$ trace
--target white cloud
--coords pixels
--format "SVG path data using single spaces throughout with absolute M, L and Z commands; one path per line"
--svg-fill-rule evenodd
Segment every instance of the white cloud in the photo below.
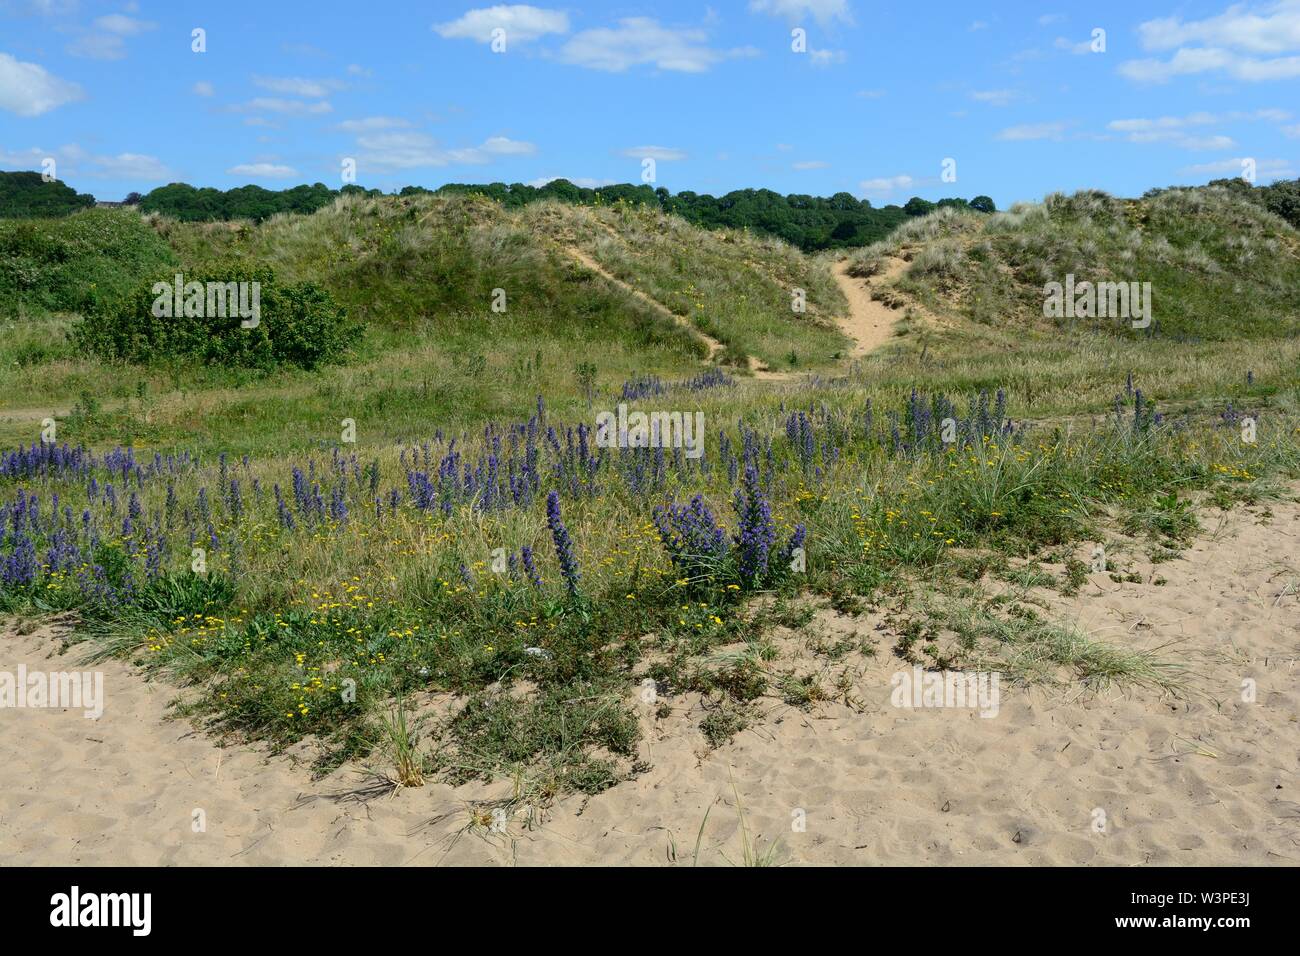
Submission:
M 1022 94 L 1015 90 L 1001 89 L 999 90 L 973 91 L 969 94 L 971 99 L 997 107 L 1006 107 L 1012 102 L 1022 98 Z
M 816 67 L 826 67 L 836 63 L 844 62 L 847 58 L 847 54 L 842 50 L 813 49 L 809 48 L 808 53 L 811 64 Z
M 215 95 L 215 89 L 212 83 L 205 81 L 199 81 L 194 84 L 191 91 L 196 95 L 204 97 L 211 97 Z
M 167 182 L 175 178 L 172 170 L 155 157 L 141 154 L 123 153 L 115 155 L 92 155 L 77 144 L 66 144 L 53 150 L 48 150 L 38 147 L 11 152 L 0 149 L 0 166 L 17 169 L 41 170 L 43 161 L 47 158 L 56 159 L 56 176 L 65 181 L 72 175 L 85 178 L 125 180 L 143 183 Z
M 347 67 L 347 73 L 352 76 L 369 77 L 373 75 L 373 71 L 358 64 L 349 64 Z
M 1244 169 L 1243 163 L 1249 158 L 1246 157 L 1236 157 L 1213 162 L 1183 167 L 1178 173 L 1187 176 L 1200 176 L 1241 175 Z M 1284 159 L 1255 159 L 1256 175 L 1260 178 L 1287 178 L 1295 175 L 1289 161 Z
M 491 43 L 493 30 L 500 29 L 505 31 L 506 44 L 528 42 L 549 34 L 564 34 L 570 30 L 567 13 L 525 5 L 497 5 L 492 7 L 470 10 L 456 20 L 441 24 L 435 24 L 432 29 L 444 38 L 468 39 L 484 43 Z
M 1038 17 L 1037 21 L 1040 26 L 1047 26 L 1063 21 L 1067 18 L 1062 14 L 1046 14 Z
M 337 129 L 346 132 L 359 133 L 411 127 L 410 122 L 402 118 L 381 116 L 373 116 L 359 119 L 343 121 L 337 125 Z
M 1300 4 L 1294 0 L 1281 0 L 1260 7 L 1260 12 L 1250 11 L 1245 3 L 1233 4 L 1222 14 L 1197 21 L 1186 22 L 1176 16 L 1143 22 L 1137 30 L 1145 49 L 1160 50 L 1181 47 L 1191 42 L 1199 42 L 1261 54 L 1275 54 L 1300 47 Z
M 621 151 L 621 155 L 631 158 L 638 159 L 652 158 L 660 162 L 679 161 L 687 158 L 687 153 L 680 149 L 661 146 L 648 145 L 628 148 Z
M 359 164 L 365 167 L 385 171 L 453 165 L 483 165 L 501 157 L 530 155 L 536 152 L 535 144 L 498 137 L 490 137 L 478 146 L 452 149 L 444 148 L 434 139 L 421 132 L 380 132 L 358 136 Z
M 829 168 L 830 163 L 825 161 L 800 161 L 791 165 L 794 170 L 813 170 Z
M 1062 140 L 1067 124 L 1060 122 L 1047 122 L 1036 124 L 1026 124 L 1009 127 L 1002 130 L 997 134 L 997 139 L 1005 141 Z
M 9 151 L 0 145 L 0 167 L 11 170 L 23 170 L 40 171 L 42 162 L 46 158 L 52 156 L 58 161 L 59 166 L 63 167 L 63 161 L 59 155 L 59 151 L 47 151 L 35 146 L 27 150 Z M 57 175 L 64 175 L 72 170 L 65 170 L 61 168 L 57 171 Z
M 259 178 L 287 178 L 299 175 L 297 170 L 290 166 L 267 163 L 238 164 L 225 171 L 230 175 L 249 176 Z
M 0 108 L 25 117 L 36 117 L 67 103 L 82 98 L 83 92 L 77 84 L 59 79 L 37 64 L 20 61 L 7 53 L 0 53 Z
M 884 90 L 874 89 L 876 90 L 860 90 L 855 93 L 855 97 L 866 99 L 878 99 L 883 97 L 886 95 Z
M 859 184 L 860 192 L 869 198 L 886 198 L 896 192 L 913 186 L 915 180 L 911 176 L 903 174 L 891 177 L 874 178 L 863 181 Z
M 331 112 L 334 107 L 327 101 L 309 102 L 298 100 L 289 100 L 281 98 L 257 97 L 240 106 L 231 107 L 238 112 L 269 112 L 290 115 L 317 115 Z
M 1300 124 L 1285 126 L 1281 128 L 1282 133 L 1289 138 L 1300 138 Z
M 462 155 L 466 157 L 465 162 L 487 162 L 489 157 L 513 155 L 530 155 L 536 152 L 536 147 L 533 143 L 512 140 L 506 137 L 497 136 L 486 139 L 482 145 L 468 150 L 452 150 L 453 155 Z
M 663 27 L 654 19 L 643 17 L 620 19 L 617 27 L 586 30 L 574 35 L 561 49 L 558 57 L 565 63 L 612 72 L 622 72 L 637 65 L 652 65 L 662 70 L 693 73 L 705 72 L 713 65 L 729 57 L 757 54 L 752 48 L 742 48 L 726 51 L 710 48 L 705 30 L 698 29 L 674 29 Z
M 968 27 L 968 32 L 978 32 L 987 29 L 989 25 L 986 21 L 978 20 L 972 22 Z
M 1232 137 L 1220 134 L 1206 137 L 1188 136 L 1177 139 L 1174 144 L 1186 149 L 1203 151 L 1210 150 L 1219 150 L 1233 148 L 1236 144 Z
M 91 59 L 106 60 L 119 60 L 126 57 L 125 43 L 120 36 L 101 33 L 88 33 L 79 37 L 66 47 L 66 52 L 74 56 Z
M 1155 51 L 1175 51 L 1168 60 L 1153 58 L 1131 60 L 1121 64 L 1119 73 L 1136 82 L 1164 83 L 1177 76 L 1219 71 L 1244 82 L 1259 82 L 1300 77 L 1300 24 L 1300 0 L 1278 0 L 1251 9 L 1247 3 L 1233 4 L 1224 13 L 1199 20 L 1186 21 L 1177 16 L 1144 21 L 1137 30 L 1144 49 Z
M 782 17 L 792 22 L 801 21 L 810 17 L 822 26 L 836 20 L 852 25 L 853 19 L 847 0 L 751 0 L 749 7 L 750 11 Z
M 106 178 L 140 181 L 166 181 L 172 178 L 172 172 L 167 166 L 155 157 L 141 154 L 123 153 L 114 156 L 105 156 L 97 157 L 92 161 L 99 167 L 94 174 Z
M 0 1 L 0 9 L 8 9 L 20 15 L 60 16 L 76 12 L 79 0 L 11 0 L 6 4 Z
M 94 19 L 90 31 L 80 36 L 66 47 L 67 51 L 71 55 L 95 59 L 112 60 L 123 59 L 126 55 L 125 39 L 157 28 L 157 23 L 133 18 L 122 14 L 110 14 Z
M 135 19 L 121 14 L 110 14 L 98 18 L 92 23 L 97 29 L 120 36 L 134 36 L 156 28 L 157 24 L 153 22 Z
M 1179 117 L 1171 116 L 1114 120 L 1106 127 L 1112 131 L 1124 134 L 1128 142 L 1169 144 L 1182 148 L 1196 150 L 1223 149 L 1232 148 L 1236 144 L 1230 137 L 1222 134 L 1206 136 L 1195 135 L 1188 130 L 1198 127 L 1230 123 L 1259 121 L 1280 122 L 1290 118 L 1290 114 L 1283 110 L 1273 109 L 1263 109 L 1252 112 L 1237 111 L 1220 114 L 1201 111 Z
M 1057 37 L 1054 41 L 1055 48 L 1066 51 L 1076 55 L 1084 55 L 1093 52 L 1092 47 L 1092 40 L 1073 41 L 1063 37 Z
M 288 95 L 316 99 L 324 98 L 332 91 L 340 90 L 344 84 L 331 80 L 316 80 L 297 77 L 269 77 L 256 75 L 252 78 L 255 85 L 272 92 Z

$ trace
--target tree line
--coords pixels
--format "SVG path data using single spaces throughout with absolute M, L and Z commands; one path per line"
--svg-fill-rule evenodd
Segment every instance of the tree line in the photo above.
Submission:
M 648 185 L 619 184 L 584 188 L 563 178 L 538 186 L 519 183 L 447 184 L 435 189 L 408 185 L 395 194 L 476 193 L 513 207 L 547 199 L 587 205 L 626 203 L 655 206 L 705 228 L 748 228 L 778 237 L 806 251 L 866 245 L 883 238 L 903 221 L 948 206 L 989 213 L 997 210 L 991 197 L 980 195 L 969 200 L 955 197 L 931 201 L 915 196 L 902 205 L 875 206 L 844 191 L 825 198 L 804 194 L 783 195 L 768 189 L 740 189 L 718 197 L 687 191 L 675 193 Z M 173 182 L 144 194 L 130 193 L 124 203 L 182 221 L 263 220 L 279 213 L 311 214 L 342 195 L 381 196 L 384 192 L 351 184 L 335 190 L 319 182 L 278 191 L 250 185 L 224 190 Z M 77 192 L 58 180 L 46 182 L 38 172 L 0 172 L 0 218 L 59 217 L 95 205 L 95 196 Z M 1300 228 L 1300 178 L 1256 186 L 1238 178 L 1212 180 L 1207 186 L 1231 189 Z M 1164 190 L 1152 189 L 1147 197 Z
M 648 185 L 619 184 L 589 188 L 559 178 L 538 187 L 522 183 L 448 184 L 436 189 L 408 185 L 396 194 L 478 193 L 512 208 L 548 199 L 578 204 L 603 205 L 621 202 L 658 208 L 704 228 L 747 228 L 778 237 L 806 251 L 859 246 L 882 239 L 904 220 L 949 205 L 989 212 L 996 209 L 990 197 L 952 198 L 931 202 L 915 196 L 903 206 L 889 205 L 878 208 L 843 191 L 827 198 L 803 194 L 784 195 L 768 189 L 743 189 L 716 196 L 688 191 L 675 193 Z M 182 221 L 263 220 L 279 213 L 310 214 L 344 195 L 380 196 L 382 191 L 349 184 L 337 190 L 320 183 L 277 191 L 251 185 L 225 190 L 174 183 L 127 197 L 126 204 Z M 62 183 L 43 183 L 37 173 L 0 174 L 0 189 L 12 179 L 23 198 L 0 204 L 0 216 L 62 216 L 94 204 L 94 197 L 76 194 Z
M 88 194 L 80 194 L 59 180 L 45 181 L 39 172 L 0 172 L 0 218 L 47 218 L 60 217 L 95 205 L 95 198 Z
M 447 184 L 432 192 L 478 193 L 513 207 L 547 199 L 590 205 L 612 204 L 621 201 L 638 205 L 655 206 L 704 228 L 746 228 L 776 236 L 806 251 L 861 246 L 882 239 L 905 219 L 926 214 L 939 206 L 954 206 L 988 212 L 996 211 L 993 199 L 982 195 L 973 199 L 949 198 L 931 202 L 915 196 L 903 206 L 889 205 L 879 208 L 844 191 L 825 198 L 801 193 L 785 195 L 766 189 L 742 189 L 721 196 L 685 191 L 674 194 L 662 187 L 625 184 L 582 188 L 562 178 L 539 186 L 520 184 Z M 401 193 L 430 192 L 422 187 L 407 187 Z

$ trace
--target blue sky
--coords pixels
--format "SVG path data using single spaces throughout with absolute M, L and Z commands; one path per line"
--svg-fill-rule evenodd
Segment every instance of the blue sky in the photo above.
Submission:
M 51 156 L 60 179 L 107 200 L 176 180 L 225 188 L 252 182 L 273 188 L 318 181 L 338 187 L 345 157 L 357 162 L 357 183 L 384 189 L 451 182 L 542 182 L 560 175 L 585 185 L 641 181 L 644 157 L 655 158 L 656 186 L 718 194 L 744 186 L 823 195 L 846 191 L 880 204 L 921 197 L 992 195 L 999 205 L 1089 186 L 1131 196 L 1152 187 L 1240 174 L 1250 158 L 1260 183 L 1300 175 L 1300 0 L 1229 5 L 1221 0 L 1064 3 L 807 0 L 508 5 L 479 2 L 356 2 L 0 0 L 0 169 L 37 169 Z M 945 159 L 955 160 L 955 183 L 941 180 Z M 193 52 L 195 28 L 205 30 L 206 52 Z

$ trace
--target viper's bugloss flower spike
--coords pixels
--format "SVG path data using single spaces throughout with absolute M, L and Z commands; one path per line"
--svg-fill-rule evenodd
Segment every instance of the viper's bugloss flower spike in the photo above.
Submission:
M 563 522 L 560 509 L 560 499 L 558 491 L 553 490 L 547 496 L 547 522 L 550 529 L 562 575 L 566 586 L 571 595 L 577 596 L 580 573 L 574 553 L 572 541 L 568 531 Z
M 536 567 L 533 550 L 530 546 L 524 545 L 521 550 L 521 561 L 530 582 L 535 588 L 540 589 L 543 583 Z
M 714 574 L 729 550 L 725 532 L 718 524 L 702 496 L 697 494 L 688 506 L 671 505 L 654 509 L 653 520 L 661 541 L 677 569 L 687 577 Z
M 744 586 L 755 587 L 767 573 L 770 554 L 775 542 L 775 528 L 768 502 L 759 485 L 757 469 L 751 464 L 745 470 L 741 488 L 736 491 L 733 504 L 739 520 L 739 526 L 735 538 L 738 553 L 737 568 Z

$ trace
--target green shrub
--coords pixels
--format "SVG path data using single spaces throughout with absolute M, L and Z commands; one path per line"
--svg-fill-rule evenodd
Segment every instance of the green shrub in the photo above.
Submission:
M 45 312 L 89 312 L 97 303 L 124 296 L 140 282 L 177 261 L 166 241 L 149 228 L 135 211 L 93 209 L 58 219 L 0 220 L 0 314 L 18 315 Z
M 269 369 L 283 364 L 309 368 L 340 359 L 358 340 L 362 330 L 328 292 L 313 283 L 281 284 L 271 269 L 216 268 L 183 274 L 182 296 L 176 297 L 174 276 L 143 284 L 130 295 L 100 305 L 72 329 L 72 340 L 78 349 L 105 358 L 144 363 L 163 358 L 194 358 L 212 365 Z

